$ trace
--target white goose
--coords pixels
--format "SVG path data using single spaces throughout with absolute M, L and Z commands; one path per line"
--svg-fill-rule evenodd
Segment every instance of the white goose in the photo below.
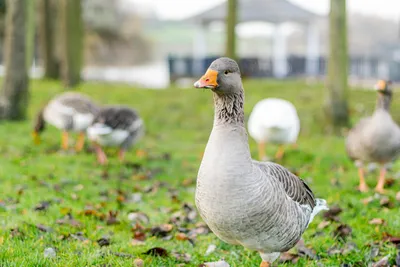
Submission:
M 260 101 L 255 105 L 250 115 L 248 123 L 248 130 L 251 137 L 258 143 L 259 157 L 260 160 L 266 160 L 265 151 L 265 143 L 280 144 L 279 148 L 275 156 L 278 160 L 282 158 L 284 153 L 284 144 L 296 144 L 300 129 L 300 121 L 295 106 L 287 100 L 275 98 L 268 98 Z
M 274 163 L 254 161 L 251 157 L 248 142 L 248 138 L 244 124 L 244 92 L 241 80 L 239 67 L 234 60 L 227 58 L 219 58 L 212 63 L 204 76 L 193 85 L 198 88 L 207 88 L 213 91 L 215 113 L 213 128 L 209 138 L 198 174 L 196 192 L 196 205 L 201 216 L 213 232 L 222 240 L 228 243 L 242 246 L 259 252 L 263 261 L 260 266 L 267 267 L 279 257 L 280 253 L 286 251 L 295 246 L 315 215 L 323 209 L 327 209 L 325 200 L 315 198 L 313 193 L 305 182 L 280 165 Z M 265 116 L 273 116 L 272 113 Z

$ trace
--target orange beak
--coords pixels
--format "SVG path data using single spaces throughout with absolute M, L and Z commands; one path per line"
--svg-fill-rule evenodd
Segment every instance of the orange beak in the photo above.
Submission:
M 384 91 L 386 88 L 386 82 L 383 80 L 379 80 L 377 84 L 375 85 L 375 89 L 378 91 Z
M 218 75 L 218 71 L 208 69 L 206 73 L 196 82 L 194 83 L 194 87 L 199 88 L 203 88 L 214 89 L 218 86 L 217 79 Z

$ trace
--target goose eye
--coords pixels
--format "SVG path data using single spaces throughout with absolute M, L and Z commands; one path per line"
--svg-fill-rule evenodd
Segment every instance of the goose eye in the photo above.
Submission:
M 223 73 L 226 75 L 230 72 L 227 70 Z

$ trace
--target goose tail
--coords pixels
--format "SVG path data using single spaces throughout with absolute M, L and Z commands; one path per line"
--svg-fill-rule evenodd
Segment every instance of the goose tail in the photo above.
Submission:
M 329 210 L 328 206 L 327 205 L 326 200 L 317 198 L 315 202 L 316 204 L 310 216 L 309 223 L 310 224 L 313 220 L 316 215 L 323 210 Z

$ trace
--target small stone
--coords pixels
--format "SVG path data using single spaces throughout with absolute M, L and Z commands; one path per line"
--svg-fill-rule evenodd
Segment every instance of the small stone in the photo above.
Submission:
M 47 258 L 55 258 L 56 256 L 56 252 L 54 248 L 48 247 L 50 248 L 46 248 L 44 251 L 44 257 Z

